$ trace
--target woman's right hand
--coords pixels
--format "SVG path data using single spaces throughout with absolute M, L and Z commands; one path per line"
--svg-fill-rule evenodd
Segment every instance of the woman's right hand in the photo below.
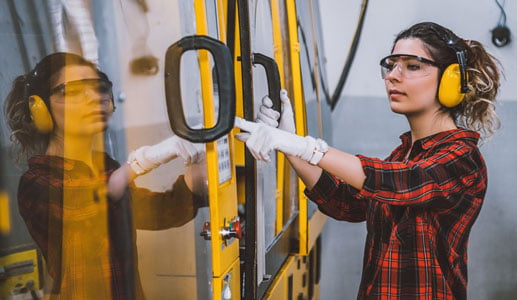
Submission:
M 196 164 L 204 161 L 205 157 L 205 144 L 194 144 L 177 136 L 173 136 L 166 139 L 161 142 L 151 146 L 143 146 L 130 153 L 128 159 L 128 163 L 137 175 L 142 175 L 159 166 L 179 156 L 183 158 L 187 164 Z
M 272 108 L 273 104 L 272 100 L 267 96 L 262 99 L 262 103 L 260 107 L 256 122 L 263 123 L 290 133 L 294 133 L 296 132 L 294 120 L 294 116 L 290 100 L 287 95 L 287 91 L 283 88 L 280 92 L 280 98 L 282 105 L 281 114 L 276 111 Z

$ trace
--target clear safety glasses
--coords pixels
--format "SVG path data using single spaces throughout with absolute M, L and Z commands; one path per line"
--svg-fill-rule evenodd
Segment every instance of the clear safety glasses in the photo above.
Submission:
M 98 78 L 93 79 L 85 79 L 66 82 L 59 85 L 51 89 L 50 94 L 57 96 L 55 99 L 56 102 L 63 102 L 68 101 L 72 102 L 77 103 L 84 101 L 84 96 L 91 96 L 98 95 L 103 100 L 111 100 L 112 96 L 112 84 L 110 81 Z
M 427 76 L 432 73 L 432 67 L 441 67 L 437 63 L 428 59 L 419 56 L 403 54 L 399 54 L 395 55 L 390 55 L 380 60 L 381 71 L 381 75 L 383 79 L 396 68 L 400 73 L 403 78 L 417 78 Z

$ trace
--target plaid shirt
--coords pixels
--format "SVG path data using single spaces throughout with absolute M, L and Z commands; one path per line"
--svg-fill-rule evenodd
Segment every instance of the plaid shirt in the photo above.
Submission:
M 443 132 L 415 141 L 408 160 L 404 158 L 412 146 L 409 132 L 401 136 L 402 143 L 384 160 L 359 156 L 366 176 L 363 189 L 358 191 L 325 171 L 311 191 L 306 190 L 306 195 L 317 204 L 322 212 L 336 219 L 357 222 L 366 221 L 367 229 L 362 278 L 357 299 L 467 299 L 467 249 L 469 233 L 480 211 L 487 186 L 487 173 L 485 163 L 476 145 L 480 134 L 464 129 L 457 129 Z
M 48 272 L 53 279 L 50 299 L 144 299 L 137 269 L 136 240 L 136 229 L 157 230 L 180 226 L 194 218 L 201 201 L 190 192 L 181 175 L 170 191 L 159 193 L 131 186 L 125 196 L 117 201 L 112 201 L 106 197 L 106 184 L 109 177 L 119 167 L 118 163 L 102 153 L 98 153 L 96 158 L 105 161 L 105 173 L 94 176 L 89 167 L 80 161 L 68 160 L 56 156 L 38 155 L 29 159 L 29 170 L 21 176 L 18 192 L 19 211 L 24 220 L 31 235 L 41 251 L 46 261 Z

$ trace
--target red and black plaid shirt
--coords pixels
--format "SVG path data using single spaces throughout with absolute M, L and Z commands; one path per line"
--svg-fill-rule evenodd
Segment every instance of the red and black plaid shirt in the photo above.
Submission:
M 182 176 L 176 181 L 172 189 L 166 192 L 160 193 L 132 186 L 122 199 L 115 201 L 106 198 L 106 181 L 120 165 L 106 155 L 99 153 L 96 157 L 105 161 L 105 173 L 94 176 L 88 166 L 82 162 L 54 156 L 38 155 L 29 159 L 29 170 L 21 176 L 18 192 L 19 211 L 24 220 L 31 235 L 41 251 L 46 261 L 49 274 L 53 280 L 50 299 L 144 299 L 137 270 L 136 240 L 136 229 L 157 230 L 180 226 L 192 219 L 196 215 L 198 207 L 202 205 L 202 200 L 192 194 L 185 184 Z
M 411 147 L 410 133 L 401 136 L 402 144 L 396 148 L 386 160 L 365 157 L 359 155 L 366 177 L 362 191 L 358 191 L 325 171 L 312 191 L 306 191 L 306 195 L 317 204 L 322 212 L 336 219 L 357 222 L 366 221 L 367 233 L 363 265 L 363 270 L 358 299 L 467 299 L 467 249 L 469 233 L 480 211 L 487 186 L 487 173 L 485 163 L 477 146 L 479 134 L 465 129 L 457 129 L 439 133 L 414 142 L 408 161 L 404 158 Z

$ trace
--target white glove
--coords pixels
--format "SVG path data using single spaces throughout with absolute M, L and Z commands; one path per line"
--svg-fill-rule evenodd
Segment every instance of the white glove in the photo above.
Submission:
M 289 155 L 296 156 L 312 164 L 317 164 L 322 157 L 324 152 L 329 148 L 323 140 L 317 140 L 310 136 L 302 137 L 267 125 L 263 123 L 257 123 L 249 121 L 236 117 L 235 120 L 235 126 L 249 133 L 241 133 L 236 135 L 236 138 L 246 143 L 248 149 L 257 160 L 270 161 L 269 153 L 273 150 L 277 150 Z
M 257 123 L 264 123 L 268 125 L 273 127 L 277 127 L 282 130 L 292 133 L 295 133 L 295 128 L 294 117 L 292 107 L 289 99 L 287 95 L 287 91 L 283 88 L 280 92 L 280 99 L 283 105 L 281 111 L 281 118 L 279 113 L 272 108 L 273 104 L 272 100 L 268 96 L 264 96 L 262 100 L 262 104 L 257 115 Z M 280 117 L 280 122 L 277 121 Z
M 137 175 L 142 175 L 159 166 L 179 156 L 183 158 L 186 164 L 195 164 L 204 160 L 205 154 L 205 144 L 195 144 L 176 136 L 172 136 L 157 144 L 150 146 L 143 146 L 130 153 L 128 157 L 128 163 Z

